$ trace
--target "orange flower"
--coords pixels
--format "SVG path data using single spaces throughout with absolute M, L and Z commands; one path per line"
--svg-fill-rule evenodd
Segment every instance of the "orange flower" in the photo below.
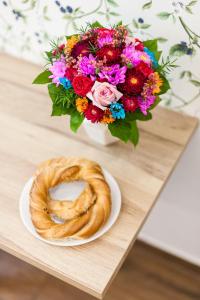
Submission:
M 88 105 L 88 101 L 86 97 L 82 98 L 77 98 L 76 100 L 76 104 L 77 112 L 78 110 L 81 114 L 82 113 L 87 109 Z
M 160 92 L 160 88 L 163 84 L 163 80 L 160 78 L 158 73 L 157 72 L 153 72 L 155 73 L 150 74 L 150 80 L 152 81 L 154 89 L 153 88 L 153 93 L 156 94 Z
M 76 44 L 79 40 L 79 36 L 73 35 L 68 39 L 67 38 L 67 42 L 65 46 L 65 53 L 70 53 L 72 49 Z
M 102 118 L 101 122 L 105 124 L 109 124 L 114 122 L 115 120 L 112 116 L 112 115 L 109 109 L 106 109 L 104 112 L 103 118 Z

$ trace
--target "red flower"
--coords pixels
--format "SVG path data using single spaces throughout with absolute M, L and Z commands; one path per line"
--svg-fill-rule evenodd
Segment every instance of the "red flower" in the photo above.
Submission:
M 124 107 L 125 111 L 129 112 L 133 112 L 139 107 L 137 99 L 137 97 L 134 97 L 124 96 L 119 100 L 121 100 Z
M 126 78 L 124 83 L 118 85 L 119 90 L 123 92 L 124 93 L 131 95 L 136 95 L 141 93 L 145 82 L 145 77 L 142 72 L 138 71 L 135 69 L 128 69 L 126 74 Z
M 101 37 L 106 37 L 107 35 L 111 35 L 112 36 L 115 32 L 115 30 L 113 29 L 101 28 L 97 28 L 97 30 L 96 30 L 99 36 L 99 37 L 103 38 Z
M 78 72 L 77 74 L 77 69 L 73 68 L 74 67 L 70 67 L 68 68 L 67 68 L 65 73 L 65 77 L 71 81 L 71 83 L 76 75 L 77 77 Z
M 105 57 L 107 61 L 107 63 L 112 63 L 117 62 L 119 61 L 121 57 L 120 58 L 121 53 L 121 49 L 112 47 L 113 46 L 103 46 L 102 48 L 98 50 L 96 54 L 99 59 L 103 60 Z
M 148 77 L 152 72 L 153 74 L 153 69 L 152 69 L 144 62 L 142 61 L 137 65 L 136 70 L 141 72 L 145 77 Z
M 71 55 L 75 58 L 77 58 L 80 54 L 81 56 L 81 54 L 85 56 L 89 55 L 90 51 L 90 45 L 88 40 L 83 40 L 78 42 L 77 42 L 73 48 L 72 49 Z
M 85 117 L 93 123 L 98 122 L 102 119 L 104 115 L 104 111 L 100 109 L 100 108 L 96 106 L 91 103 L 88 106 L 88 107 L 84 113 Z
M 143 51 L 144 49 L 144 45 L 143 44 L 139 39 L 135 38 L 136 45 L 135 48 L 136 50 Z
M 93 83 L 93 81 L 89 78 L 85 76 L 79 75 L 81 76 L 78 76 L 74 77 L 73 82 L 72 80 L 72 85 L 76 94 L 83 97 L 86 96 L 87 93 L 91 90 Z

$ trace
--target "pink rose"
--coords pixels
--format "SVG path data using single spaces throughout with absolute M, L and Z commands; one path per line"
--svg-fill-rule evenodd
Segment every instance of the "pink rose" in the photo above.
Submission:
M 102 109 L 103 110 L 105 110 L 107 106 L 114 102 L 116 102 L 121 98 L 123 94 L 116 89 L 116 87 L 111 84 L 107 82 L 101 82 L 95 81 L 95 82 L 90 92 L 87 93 L 87 97 L 91 100 L 92 100 L 93 104 Z

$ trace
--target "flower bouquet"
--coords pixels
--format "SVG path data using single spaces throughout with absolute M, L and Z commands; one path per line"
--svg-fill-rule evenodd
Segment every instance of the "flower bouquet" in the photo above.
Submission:
M 79 34 L 66 37 L 66 43 L 59 45 L 55 45 L 46 55 L 50 64 L 46 70 L 37 76 L 33 83 L 36 84 L 44 84 L 48 83 L 48 89 L 52 102 L 52 116 L 70 115 L 70 127 L 75 133 L 85 118 L 92 123 L 101 123 L 108 127 L 111 135 L 120 139 L 125 142 L 129 141 L 136 145 L 139 139 L 139 134 L 136 121 L 146 121 L 152 118 L 151 110 L 159 103 L 160 99 L 159 95 L 165 93 L 169 88 L 169 84 L 159 63 L 159 59 L 162 51 L 158 51 L 157 40 L 148 40 L 143 42 L 135 37 L 130 36 L 127 28 L 120 23 L 112 28 L 104 28 L 97 21 L 89 26 Z

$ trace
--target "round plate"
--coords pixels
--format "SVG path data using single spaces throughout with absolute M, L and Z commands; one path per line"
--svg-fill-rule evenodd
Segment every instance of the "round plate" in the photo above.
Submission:
M 31 218 L 29 207 L 29 195 L 32 184 L 34 179 L 33 177 L 28 180 L 23 189 L 20 199 L 19 207 L 20 211 L 20 216 L 24 225 L 31 234 L 37 238 L 49 244 L 60 246 L 76 246 L 84 244 L 92 241 L 98 238 L 108 231 L 112 226 L 115 222 L 119 214 L 121 207 L 121 193 L 118 185 L 116 181 L 113 177 L 107 170 L 103 169 L 103 172 L 106 180 L 110 187 L 111 192 L 111 196 L 112 206 L 111 213 L 106 223 L 93 235 L 89 238 L 85 239 L 77 239 L 67 238 L 60 240 L 47 240 L 43 238 L 37 233 L 33 224 Z M 66 183 L 61 184 L 54 188 L 50 189 L 50 193 L 53 198 L 56 199 L 62 200 L 66 199 L 66 194 L 68 200 L 72 200 L 76 198 L 84 188 L 85 183 L 81 181 Z

